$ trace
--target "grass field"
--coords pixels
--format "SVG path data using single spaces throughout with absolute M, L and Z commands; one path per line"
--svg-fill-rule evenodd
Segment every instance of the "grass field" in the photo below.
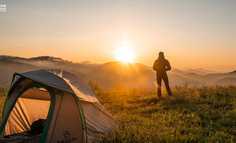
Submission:
M 236 87 L 230 86 L 227 87 L 217 86 L 215 87 L 187 88 L 180 87 L 172 88 L 174 97 L 169 98 L 165 92 L 163 101 L 159 101 L 156 95 L 156 91 L 142 89 L 102 91 L 97 92 L 101 104 L 110 112 L 111 112 L 120 123 L 120 127 L 104 140 L 104 142 L 218 142 L 236 142 Z
M 102 142 L 236 142 L 236 86 L 231 86 L 223 87 L 223 86 L 192 88 L 177 87 L 173 88 L 172 87 L 173 97 L 168 97 L 164 90 L 163 95 L 165 99 L 159 100 L 156 95 L 156 91 L 144 89 L 125 89 L 125 87 L 119 86 L 111 90 L 103 90 L 98 87 L 95 91 L 101 103 L 120 123 L 119 127 L 105 139 Z M 0 107 L 2 110 L 8 89 L 0 86 Z
M 7 94 L 9 90 L 8 88 L 0 86 L 0 122 L 2 119 L 2 113 L 5 101 Z

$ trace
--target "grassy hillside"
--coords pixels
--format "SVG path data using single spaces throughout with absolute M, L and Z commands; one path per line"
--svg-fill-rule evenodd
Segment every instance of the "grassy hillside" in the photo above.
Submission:
M 133 89 L 127 90 L 123 84 L 115 86 L 112 90 L 105 90 L 96 87 L 95 93 L 96 93 L 101 103 L 120 123 L 119 127 L 102 142 L 218 142 L 236 142 L 236 87 L 232 86 L 222 87 L 224 86 L 193 88 L 189 88 L 177 87 L 172 89 L 174 96 L 169 98 L 164 91 L 164 98 L 161 102 L 156 96 L 156 91 L 144 89 Z M 0 108 L 2 109 L 8 88 L 0 87 Z
M 8 88 L 0 86 L 0 122 L 2 119 L 2 113 L 5 101 L 7 94 L 9 90 Z
M 165 98 L 160 102 L 156 97 L 156 91 L 137 89 L 120 91 L 122 90 L 103 91 L 99 93 L 98 97 L 102 105 L 110 112 L 111 112 L 120 123 L 120 127 L 104 140 L 104 142 L 166 142 L 236 142 L 236 87 L 222 87 L 219 86 L 211 88 L 207 87 L 187 89 L 188 88 L 172 88 L 174 96 L 169 98 L 165 92 Z

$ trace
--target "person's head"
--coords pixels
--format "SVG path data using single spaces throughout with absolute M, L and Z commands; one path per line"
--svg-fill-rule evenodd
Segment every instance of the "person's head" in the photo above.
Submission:
M 164 53 L 163 52 L 159 52 L 159 58 L 164 58 Z

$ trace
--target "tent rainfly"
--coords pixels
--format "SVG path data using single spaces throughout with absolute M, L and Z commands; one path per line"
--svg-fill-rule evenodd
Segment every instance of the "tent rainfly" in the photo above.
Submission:
M 81 143 L 90 142 L 99 142 L 118 125 L 118 121 L 100 104 L 96 96 L 88 84 L 78 77 L 70 73 L 59 70 L 38 70 L 22 73 L 15 73 L 13 77 L 12 83 L 4 106 L 2 120 L 0 124 L 0 142 L 28 142 L 32 143 L 36 142 L 47 143 L 62 143 L 77 142 Z M 35 121 L 40 121 L 44 121 L 40 125 L 43 123 L 42 132 L 34 135 L 32 132 Z

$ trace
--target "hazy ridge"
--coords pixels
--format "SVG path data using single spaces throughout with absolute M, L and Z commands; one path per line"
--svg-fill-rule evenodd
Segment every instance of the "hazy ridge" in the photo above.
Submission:
M 2 55 L 0 58 L 0 85 L 9 87 L 12 77 L 13 73 L 17 72 L 19 73 L 33 70 L 42 69 L 58 69 L 67 71 L 72 73 L 82 78 L 87 82 L 91 81 L 95 81 L 99 83 L 102 87 L 106 89 L 111 88 L 121 83 L 125 85 L 129 88 L 156 88 L 155 81 L 155 73 L 151 67 L 138 63 L 127 63 L 127 64 L 115 61 L 102 64 L 80 63 L 74 63 L 60 58 L 47 56 L 34 57 L 30 58 L 26 58 Z M 231 72 L 225 73 L 217 73 L 217 72 L 204 69 L 177 69 L 175 68 L 168 72 L 170 82 L 170 86 L 177 86 L 196 87 L 201 86 L 224 85 L 236 85 L 236 70 Z

